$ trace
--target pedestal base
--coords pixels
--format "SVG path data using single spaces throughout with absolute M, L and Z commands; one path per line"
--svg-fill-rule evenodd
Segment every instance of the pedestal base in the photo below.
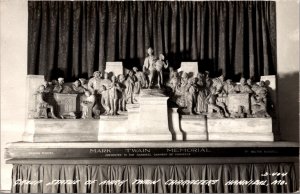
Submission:
M 207 121 L 205 117 L 204 116 L 196 115 L 182 115 L 180 121 L 181 127 L 184 135 L 183 139 L 186 140 L 207 140 Z
M 238 141 L 274 141 L 274 136 L 272 132 L 272 118 L 238 118 L 234 119 L 230 118 L 218 119 L 213 119 L 207 118 L 208 138 L 210 140 L 215 140 Z
M 91 119 L 28 119 L 26 129 L 23 135 L 23 141 L 34 142 L 64 142 L 85 141 L 97 141 L 98 129 L 99 124 L 99 120 Z

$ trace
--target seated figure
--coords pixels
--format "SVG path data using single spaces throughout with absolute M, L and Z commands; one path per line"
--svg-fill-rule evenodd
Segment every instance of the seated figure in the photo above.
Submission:
M 81 93 L 85 93 L 86 89 L 83 87 L 82 86 L 80 81 L 78 80 L 76 80 L 72 85 L 73 92 L 76 93 L 80 94 Z
M 82 87 L 86 90 L 88 90 L 88 87 L 87 80 L 83 78 L 79 78 L 79 80 L 81 84 Z
M 62 77 L 58 78 L 58 82 L 57 83 L 54 87 L 53 92 L 56 93 L 62 93 L 67 94 L 72 92 L 72 89 L 69 87 L 64 85 L 64 78 L 60 78 Z
M 256 94 L 251 96 L 251 107 L 252 115 L 259 117 L 265 117 L 269 116 L 267 112 L 267 87 L 266 89 L 265 84 L 262 80 L 259 84 L 259 85 L 256 90 Z
M 226 95 L 236 93 L 235 88 L 234 81 L 233 83 L 231 79 L 227 79 L 226 82 L 223 87 L 223 90 Z
M 239 93 L 249 93 L 249 94 L 253 93 L 253 92 L 250 87 L 250 86 L 247 85 L 245 78 L 242 77 L 240 80 L 240 85 L 236 85 L 235 87 L 235 91 Z
M 221 102 L 218 101 L 218 97 L 217 90 L 214 86 L 213 88 L 212 86 L 210 94 L 207 96 L 206 101 L 208 105 L 208 112 L 212 115 L 214 110 L 219 113 L 220 116 L 223 117 L 227 116 L 228 117 L 230 115 L 226 108 L 225 103 Z
M 38 90 L 36 94 L 37 100 L 37 118 L 43 118 L 41 117 L 48 118 L 47 108 L 48 109 L 50 109 L 50 113 L 52 118 L 57 118 L 54 113 L 54 109 L 52 105 L 51 105 L 45 101 L 45 86 L 43 85 L 41 85 Z

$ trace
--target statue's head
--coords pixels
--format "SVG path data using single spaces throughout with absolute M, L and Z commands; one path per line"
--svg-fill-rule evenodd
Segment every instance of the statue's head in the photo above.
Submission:
M 74 83 L 75 88 L 76 87 L 79 87 L 81 84 L 82 83 L 78 80 L 77 79 Z
M 246 80 L 243 76 L 240 80 L 240 84 L 243 85 L 247 84 L 246 83 Z
M 174 68 L 173 67 L 169 67 L 169 71 L 172 72 L 174 71 Z
M 133 71 L 131 70 L 129 70 L 128 74 L 129 76 L 133 76 Z
M 219 76 L 219 78 L 223 83 L 224 79 L 224 75 L 220 75 L 222 76 Z
M 188 78 L 188 74 L 185 72 L 183 72 L 181 76 L 183 78 Z
M 231 79 L 227 79 L 226 82 L 227 84 L 231 85 L 232 84 L 232 80 Z
M 122 74 L 121 73 L 118 77 L 119 81 L 122 82 L 125 80 L 125 76 Z
M 162 54 L 160 54 L 159 57 L 160 60 L 165 60 L 165 56 Z
M 137 67 L 133 67 L 133 71 L 136 72 L 138 72 L 138 68 Z
M 117 80 L 117 79 L 115 75 L 114 74 L 111 78 L 111 80 L 114 84 Z
M 205 71 L 206 78 L 207 77 L 211 76 L 210 75 L 210 72 L 209 71 Z
M 45 91 L 45 87 L 46 86 L 43 85 L 39 86 L 39 90 L 38 88 L 39 92 L 44 92 Z
M 93 74 L 94 77 L 97 78 L 101 78 L 101 72 L 99 71 L 95 71 Z
M 45 80 L 43 83 L 44 86 L 47 87 L 49 86 L 49 82 Z
M 57 80 L 53 80 L 51 81 L 52 85 L 57 85 L 58 83 L 58 81 Z
M 108 79 L 108 73 L 106 71 L 104 74 L 104 79 Z
M 150 46 L 147 50 L 147 52 L 149 55 L 153 55 L 153 51 L 154 52 L 152 48 Z
M 198 78 L 200 79 L 204 77 L 204 74 L 200 72 L 198 72 L 197 75 Z
M 89 91 L 85 91 L 85 96 L 89 97 L 91 94 L 91 92 Z
M 259 84 L 260 87 L 265 87 L 266 85 L 264 81 L 260 81 Z
M 60 78 L 62 77 L 58 78 L 58 82 L 60 85 L 64 84 L 64 78 Z
M 252 79 L 247 79 L 247 84 L 250 86 L 253 84 Z
M 79 80 L 82 86 L 83 85 L 86 83 L 86 79 L 82 78 L 79 79 Z
M 197 82 L 199 86 L 204 86 L 204 83 L 202 79 L 198 79 Z

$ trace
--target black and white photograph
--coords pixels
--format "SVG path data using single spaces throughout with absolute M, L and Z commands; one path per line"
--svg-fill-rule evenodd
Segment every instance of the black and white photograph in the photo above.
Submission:
M 1 144 L 0 193 L 295 193 L 300 192 L 299 185 L 299 14 L 300 0 L 225 1 L 113 1 L 67 0 L 63 1 L 23 0 L 0 0 L 0 38 Z

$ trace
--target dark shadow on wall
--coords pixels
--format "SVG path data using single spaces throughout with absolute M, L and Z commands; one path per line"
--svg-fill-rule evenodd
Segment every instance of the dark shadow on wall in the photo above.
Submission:
M 277 89 L 278 105 L 279 121 L 279 125 L 281 140 L 290 141 L 295 141 L 299 142 L 299 100 L 300 102 L 299 95 L 299 74 L 300 73 L 296 72 L 291 74 L 283 74 L 278 76 L 277 81 L 278 81 L 277 85 L 278 91 Z

